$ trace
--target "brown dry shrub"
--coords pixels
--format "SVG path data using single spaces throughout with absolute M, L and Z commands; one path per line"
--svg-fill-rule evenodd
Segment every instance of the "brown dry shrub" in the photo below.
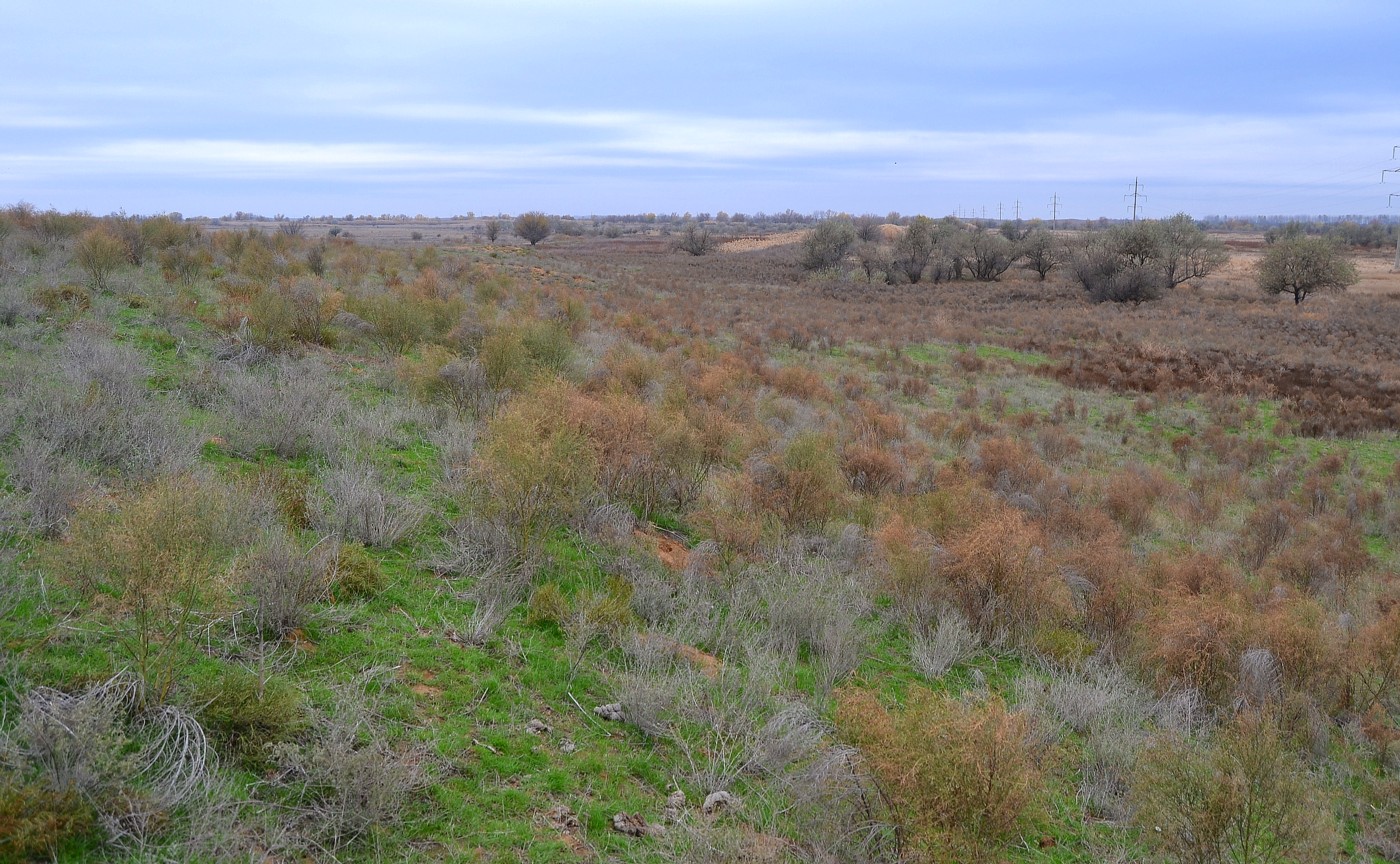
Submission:
M 1372 562 L 1361 527 L 1340 513 L 1299 527 L 1286 547 L 1274 556 L 1269 568 L 1281 580 L 1298 588 L 1320 593 L 1335 587 L 1348 590 L 1357 584 Z
M 949 463 L 940 467 L 935 476 L 933 491 L 903 497 L 893 505 L 913 524 L 937 538 L 946 538 L 969 530 L 1003 507 L 994 493 L 972 480 L 961 463 Z
M 756 503 L 759 493 L 752 477 L 747 472 L 727 470 L 713 473 L 695 505 L 687 514 L 686 521 L 702 536 L 715 541 L 728 551 L 746 556 L 755 554 L 764 538 L 778 534 L 779 526 L 775 515 L 758 507 Z
M 623 342 L 613 346 L 604 355 L 600 364 L 603 374 L 596 380 L 607 387 L 635 396 L 642 396 L 653 383 L 661 378 L 662 368 L 656 357 L 628 343 Z
M 1072 545 L 1059 553 L 1057 558 L 1069 584 L 1077 609 L 1082 611 L 1085 628 L 1093 638 L 1116 649 L 1127 647 L 1150 597 L 1140 570 L 1128 549 L 1111 538 L 1101 538 L 1094 541 Z
M 841 451 L 841 469 L 852 489 L 860 492 L 878 495 L 887 490 L 900 491 L 906 479 L 904 466 L 896 455 L 876 444 L 858 442 L 847 444 Z
M 845 507 L 850 493 L 833 441 L 828 436 L 813 432 L 806 432 L 798 435 L 779 452 L 773 453 L 750 466 L 760 505 L 777 516 L 782 523 L 790 528 L 815 527 L 822 525 Z
M 813 370 L 802 366 L 791 365 L 782 367 L 770 376 L 772 385 L 779 393 L 793 398 L 811 401 L 829 401 L 831 394 L 820 374 Z
M 1282 547 L 1292 535 L 1296 527 L 1303 523 L 1305 516 L 1297 506 L 1289 502 L 1272 501 L 1261 503 L 1245 520 L 1240 532 L 1238 546 L 1240 558 L 1246 569 L 1252 572 L 1259 570 L 1271 555 Z
M 1400 696 L 1400 601 L 1380 610 L 1378 614 L 1360 630 L 1349 651 L 1348 664 L 1352 678 L 1353 698 L 1358 709 L 1367 710 L 1372 705 L 1393 705 Z
M 1131 535 L 1140 535 L 1150 527 L 1153 508 L 1170 483 L 1160 472 L 1138 465 L 1129 465 L 1112 474 L 1104 488 L 1104 505 L 1110 515 Z
M 655 421 L 651 408 L 627 395 L 611 394 L 594 397 L 575 392 L 569 398 L 563 422 L 581 431 L 588 440 L 597 459 L 599 488 L 609 500 L 626 502 L 640 508 L 643 518 L 648 518 L 666 502 L 671 486 L 666 468 L 656 452 Z
M 1030 740 L 1030 719 L 1022 713 L 1010 711 L 997 696 L 978 702 L 966 702 L 921 688 L 913 688 L 901 709 L 889 710 L 869 690 L 845 689 L 838 694 L 836 713 L 837 730 L 861 749 L 865 763 L 880 787 L 898 825 L 909 860 L 924 862 L 983 862 L 1000 860 L 1003 846 L 1013 838 L 1036 807 L 1042 772 Z
M 1248 641 L 1248 616 L 1246 606 L 1238 596 L 1182 594 L 1167 597 L 1158 608 L 1149 613 L 1139 634 L 1142 645 L 1142 659 L 1158 689 L 1163 692 L 1176 687 L 1196 688 L 1210 699 L 1219 699 L 1229 694 L 1234 687 L 1236 658 Z
M 1198 550 L 1169 550 L 1153 556 L 1147 564 L 1153 586 L 1159 590 L 1174 594 L 1194 595 L 1231 593 L 1242 590 L 1242 580 L 1239 573 L 1224 558 Z
M 1046 554 L 1046 541 L 1040 530 L 1017 511 L 1006 509 L 994 513 L 971 529 L 952 538 L 945 546 L 940 575 L 948 584 L 953 597 L 974 627 L 986 638 L 994 638 L 1002 631 L 1016 642 L 1023 643 L 1041 629 L 1059 624 L 1071 618 L 1073 606 L 1068 587 Z
M 891 406 L 879 404 L 870 400 L 862 400 L 856 404 L 857 413 L 852 419 L 853 437 L 872 440 L 879 443 L 887 443 L 907 437 L 907 424 L 903 415 Z
M 978 449 L 977 468 L 990 486 L 1003 493 L 1019 492 L 1030 493 L 1051 477 L 1052 471 L 1025 442 L 1014 438 L 998 437 L 981 441 Z
M 1044 460 L 1054 464 L 1060 464 L 1079 455 L 1084 447 L 1080 438 L 1057 425 L 1050 425 L 1042 428 L 1036 436 L 1036 446 Z
M 875 548 L 883 564 L 881 571 L 882 589 L 893 597 L 904 609 L 923 610 L 931 608 L 939 593 L 939 583 L 932 578 L 933 556 L 937 547 L 931 534 L 919 528 L 899 513 L 891 513 L 873 534 Z
M 1317 695 L 1327 686 L 1338 682 L 1342 658 L 1341 634 L 1329 625 L 1330 616 L 1326 608 L 1314 598 L 1286 595 L 1267 604 L 1258 620 L 1259 643 L 1270 650 L 1281 664 L 1284 682 L 1291 687 Z

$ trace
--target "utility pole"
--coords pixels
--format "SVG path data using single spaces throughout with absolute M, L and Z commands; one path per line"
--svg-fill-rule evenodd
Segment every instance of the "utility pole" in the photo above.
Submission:
M 1400 272 L 1400 227 L 1397 227 L 1396 253 L 1394 263 L 1392 268 L 1392 272 Z M 1382 171 L 1382 182 L 1385 181 L 1387 173 L 1400 173 L 1400 168 L 1395 169 L 1386 169 Z M 1387 207 L 1391 206 L 1391 202 L 1400 195 L 1396 193 L 1390 193 L 1387 202 Z M 1397 152 L 1400 152 L 1400 144 L 1392 148 L 1392 159 L 1396 158 Z
M 1400 272 L 1400 228 L 1397 228 L 1397 235 L 1396 252 L 1394 264 L 1392 268 L 1392 272 Z M 1388 208 L 1396 197 L 1400 197 L 1400 193 L 1390 193 L 1388 199 Z
M 1003 205 L 999 201 L 998 208 L 998 222 L 1004 221 L 1003 210 Z
M 1057 193 L 1052 196 L 1052 230 L 1057 229 L 1058 207 L 1058 196 Z
M 1139 204 L 1138 206 L 1139 197 L 1145 197 L 1145 195 L 1141 195 L 1139 181 L 1135 176 L 1133 191 L 1128 195 L 1124 195 L 1125 199 L 1131 196 L 1133 202 L 1132 207 L 1132 221 L 1137 222 Z
M 1020 220 L 1020 203 L 1018 198 L 1015 202 L 1015 217 L 1017 222 L 1021 221 Z

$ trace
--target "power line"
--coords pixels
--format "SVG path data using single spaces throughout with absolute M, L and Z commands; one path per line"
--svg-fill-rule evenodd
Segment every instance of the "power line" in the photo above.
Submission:
M 1135 177 L 1132 192 L 1123 196 L 1126 199 L 1131 196 L 1132 200 L 1132 221 L 1137 222 L 1139 205 L 1139 197 L 1146 198 L 1145 194 L 1139 192 L 1140 186 L 1138 178 Z
M 1400 272 L 1400 230 L 1397 231 L 1396 252 L 1392 272 Z M 1386 173 L 1400 173 L 1400 168 L 1386 169 L 1382 171 L 1382 182 L 1384 182 Z M 1400 193 L 1390 193 L 1387 202 L 1388 208 L 1395 197 L 1400 197 Z M 1400 145 L 1395 145 L 1392 150 L 1392 161 L 1396 158 L 1398 152 L 1400 152 Z

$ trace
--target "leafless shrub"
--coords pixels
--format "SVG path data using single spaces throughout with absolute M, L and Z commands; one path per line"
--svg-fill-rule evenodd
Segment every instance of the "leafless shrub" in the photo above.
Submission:
M 269 349 L 255 340 L 247 319 L 243 318 L 238 328 L 222 337 L 215 347 L 213 352 L 216 360 L 230 364 L 241 369 L 248 369 L 262 362 L 272 355 Z
M 868 611 L 871 606 L 865 588 L 850 575 L 829 559 L 820 557 L 789 558 L 766 571 L 756 571 L 751 576 L 756 592 L 752 598 L 760 602 L 768 627 L 762 638 L 776 650 L 794 656 L 804 646 L 820 657 L 845 650 L 842 642 L 860 637 L 849 626 L 850 622 Z
M 477 517 L 468 517 L 450 523 L 442 539 L 442 548 L 425 560 L 424 564 L 440 574 L 472 578 L 479 583 L 499 579 L 527 568 L 527 559 L 515 541 L 515 534 L 497 522 Z
M 334 425 L 345 408 L 337 387 L 323 364 L 313 360 L 300 361 L 281 358 L 263 370 L 252 372 L 230 372 L 223 382 L 224 399 L 223 412 L 228 418 L 224 435 L 233 451 L 249 458 L 264 448 L 284 458 L 295 458 L 309 452 L 333 453 L 339 450 Z
M 42 537 L 49 537 L 61 532 L 79 499 L 93 489 L 93 481 L 80 467 L 57 452 L 51 443 L 40 441 L 23 442 L 11 458 L 12 471 L 11 476 L 18 487 L 28 492 L 26 506 L 30 530 Z
M 410 797 L 426 784 L 428 755 L 422 748 L 394 744 L 374 718 L 374 713 L 363 694 L 342 689 L 333 712 L 311 726 L 315 733 L 306 741 L 274 745 L 270 754 L 280 770 L 271 783 L 298 796 L 298 805 L 291 815 L 302 833 L 329 850 L 340 849 L 375 828 L 398 824 Z
M 941 678 L 949 669 L 975 655 L 979 648 L 979 640 L 962 614 L 953 608 L 941 612 L 931 635 L 916 635 L 911 646 L 911 660 L 916 671 L 930 679 Z
M 855 747 L 836 745 L 822 749 L 798 771 L 791 785 L 793 800 L 789 813 L 796 827 L 792 835 L 799 837 L 802 850 L 812 861 L 848 861 L 863 864 L 898 860 L 898 843 L 895 829 L 880 791 L 864 769 L 861 755 Z
M 368 546 L 379 548 L 390 548 L 415 530 L 426 516 L 426 509 L 420 504 L 388 488 L 386 479 L 375 467 L 365 464 L 351 464 L 329 470 L 322 478 L 323 494 L 316 503 L 316 522 L 321 529 L 336 536 L 356 540 Z
M 658 566 L 643 562 L 633 557 L 620 557 L 607 565 L 608 572 L 625 579 L 631 588 L 631 608 L 641 621 L 653 626 L 662 624 L 674 615 L 680 604 L 679 590 L 672 579 L 658 572 Z
M 252 616 L 259 631 L 266 636 L 282 636 L 307 623 L 309 605 L 324 597 L 329 583 L 330 548 L 303 550 L 283 531 L 268 532 L 258 545 L 245 556 L 240 569 L 246 592 L 253 603 Z
M 1159 727 L 1185 735 L 1197 732 L 1208 727 L 1215 720 L 1208 701 L 1201 691 L 1194 688 L 1183 688 L 1172 690 L 1160 698 L 1154 707 L 1153 715 Z
M 1127 724 L 1110 722 L 1094 726 L 1086 737 L 1084 756 L 1080 766 L 1081 779 L 1078 794 L 1089 813 L 1099 818 L 1121 821 L 1132 815 L 1129 800 L 1132 776 L 1138 753 L 1145 744 L 1147 736 L 1143 729 Z
M 23 322 L 37 319 L 41 310 L 31 300 L 28 293 L 19 284 L 0 280 L 0 327 L 13 327 Z
M 475 608 L 468 616 L 462 628 L 456 628 L 444 621 L 445 630 L 454 640 L 467 645 L 481 646 L 488 643 L 510 612 L 513 605 L 498 596 L 484 596 L 476 601 Z
M 658 652 L 644 652 L 637 670 L 622 675 L 619 698 L 627 721 L 651 736 L 670 741 L 684 760 L 686 778 L 697 787 L 712 790 L 731 788 L 741 776 L 778 777 L 813 752 L 825 730 L 811 710 L 780 697 L 778 665 L 769 657 L 753 654 L 746 665 L 726 664 L 709 676 L 688 668 L 657 668 L 670 660 Z
M 475 449 L 476 433 L 474 428 L 460 422 L 448 422 L 433 423 L 427 437 L 429 441 L 436 449 L 441 472 L 441 478 L 446 494 L 455 496 L 465 491 L 470 469 L 470 461 Z
M 149 372 L 136 351 L 88 330 L 78 330 L 60 350 L 57 378 L 32 381 L 26 392 L 23 415 L 27 431 L 66 456 L 138 478 L 177 473 L 190 467 L 198 460 L 199 433 L 183 423 L 175 406 L 148 394 L 145 382 Z
M 1052 669 L 1044 682 L 1028 677 L 1018 682 L 1023 704 L 1032 709 L 1038 718 L 1060 729 L 1067 729 L 1082 734 L 1105 724 L 1141 725 L 1154 707 L 1151 698 L 1118 667 L 1110 664 L 1092 663 L 1078 670 Z
M 604 542 L 620 543 L 630 539 L 637 527 L 638 521 L 630 508 L 625 504 L 613 502 L 599 506 L 590 511 L 584 521 L 586 532 Z

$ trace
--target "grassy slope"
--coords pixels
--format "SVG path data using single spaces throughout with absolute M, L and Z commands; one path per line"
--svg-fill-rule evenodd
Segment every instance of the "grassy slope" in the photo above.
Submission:
M 563 803 L 580 816 L 582 843 L 601 859 L 662 860 L 663 843 L 624 837 L 609 829 L 613 813 L 638 811 L 653 819 L 683 768 L 679 753 L 625 725 L 601 721 L 588 710 L 613 698 L 609 669 L 620 659 L 617 650 L 595 649 L 574 669 L 562 631 L 551 623 L 529 623 L 524 606 L 515 609 L 486 646 L 466 646 L 452 639 L 450 627 L 463 622 L 471 609 L 457 594 L 464 587 L 415 565 L 418 551 L 432 548 L 437 521 L 397 547 L 373 552 L 388 577 L 388 587 L 368 601 L 336 604 L 315 618 L 296 647 L 288 649 L 288 676 L 317 700 L 370 669 L 381 669 L 382 714 L 397 737 L 427 745 L 436 756 L 430 788 L 416 800 L 404 822 L 341 854 L 344 860 L 424 860 L 579 861 L 580 848 L 543 817 L 552 806 Z M 974 350 L 986 367 L 972 373 L 953 369 L 948 360 L 967 346 L 929 343 L 905 350 L 933 386 L 935 404 L 950 404 L 954 394 L 970 386 L 1007 394 L 1008 410 L 1044 413 L 1067 395 L 1088 409 L 1085 419 L 1069 421 L 1068 428 L 1092 446 L 1085 464 L 1103 471 L 1133 458 L 1161 468 L 1179 482 L 1185 479 L 1169 447 L 1187 417 L 1206 412 L 1189 401 L 1134 410 L 1134 398 L 1071 390 L 1030 373 L 1046 358 L 983 343 Z M 64 601 L 58 594 L 33 593 L 0 621 L 0 641 L 31 683 L 68 687 L 109 676 L 117 662 L 101 620 Z M 1014 861 L 1099 861 L 1109 847 L 1136 859 L 1140 851 L 1121 829 L 1087 820 L 1076 798 L 1076 774 L 1071 766 L 1052 771 L 1046 808 L 1033 832 L 1056 840 L 1047 850 L 1030 841 L 1008 851 Z M 208 356 L 208 331 L 188 324 L 177 338 L 147 308 L 127 307 L 116 316 L 116 338 L 141 350 L 151 364 L 151 388 L 164 391 L 189 374 L 194 359 Z M 873 640 L 853 679 L 895 696 L 918 679 L 908 665 L 908 635 L 873 615 L 863 623 Z M 1353 456 L 1378 482 L 1400 456 L 1394 434 L 1355 440 L 1278 439 L 1271 463 L 1338 452 Z M 605 586 L 595 547 L 581 536 L 562 531 L 552 535 L 540 581 L 556 581 L 569 594 Z M 407 446 L 378 448 L 375 460 L 435 507 L 436 453 L 417 428 L 403 428 Z M 974 672 L 994 690 L 1009 692 L 1014 677 L 1026 671 L 1014 655 L 986 653 L 933 684 L 955 692 L 973 684 Z M 784 361 L 816 365 L 832 382 L 843 372 L 874 378 L 878 365 L 851 345 L 823 356 L 791 351 Z M 285 460 L 266 454 L 251 462 L 210 443 L 202 461 L 227 478 L 246 474 L 254 465 L 307 474 L 306 460 Z M 354 357 L 337 371 L 362 399 L 391 398 L 355 369 L 381 366 L 385 360 L 372 353 Z M 1266 402 L 1239 434 L 1270 437 L 1273 410 Z M 39 541 L 16 539 L 8 577 L 15 580 Z M 212 676 L 227 661 L 205 655 L 194 657 L 193 681 Z M 1373 533 L 1370 548 L 1389 568 L 1400 564 L 1392 544 Z M 811 691 L 812 674 L 800 665 L 790 672 L 788 687 Z M 526 722 L 537 717 L 553 728 L 543 736 L 526 732 Z M 1171 525 L 1163 525 L 1148 545 L 1170 544 Z M 1068 753 L 1082 743 L 1072 735 L 1060 746 Z M 66 860 L 84 860 L 89 850 L 77 849 Z M 685 788 L 693 802 L 709 790 Z

